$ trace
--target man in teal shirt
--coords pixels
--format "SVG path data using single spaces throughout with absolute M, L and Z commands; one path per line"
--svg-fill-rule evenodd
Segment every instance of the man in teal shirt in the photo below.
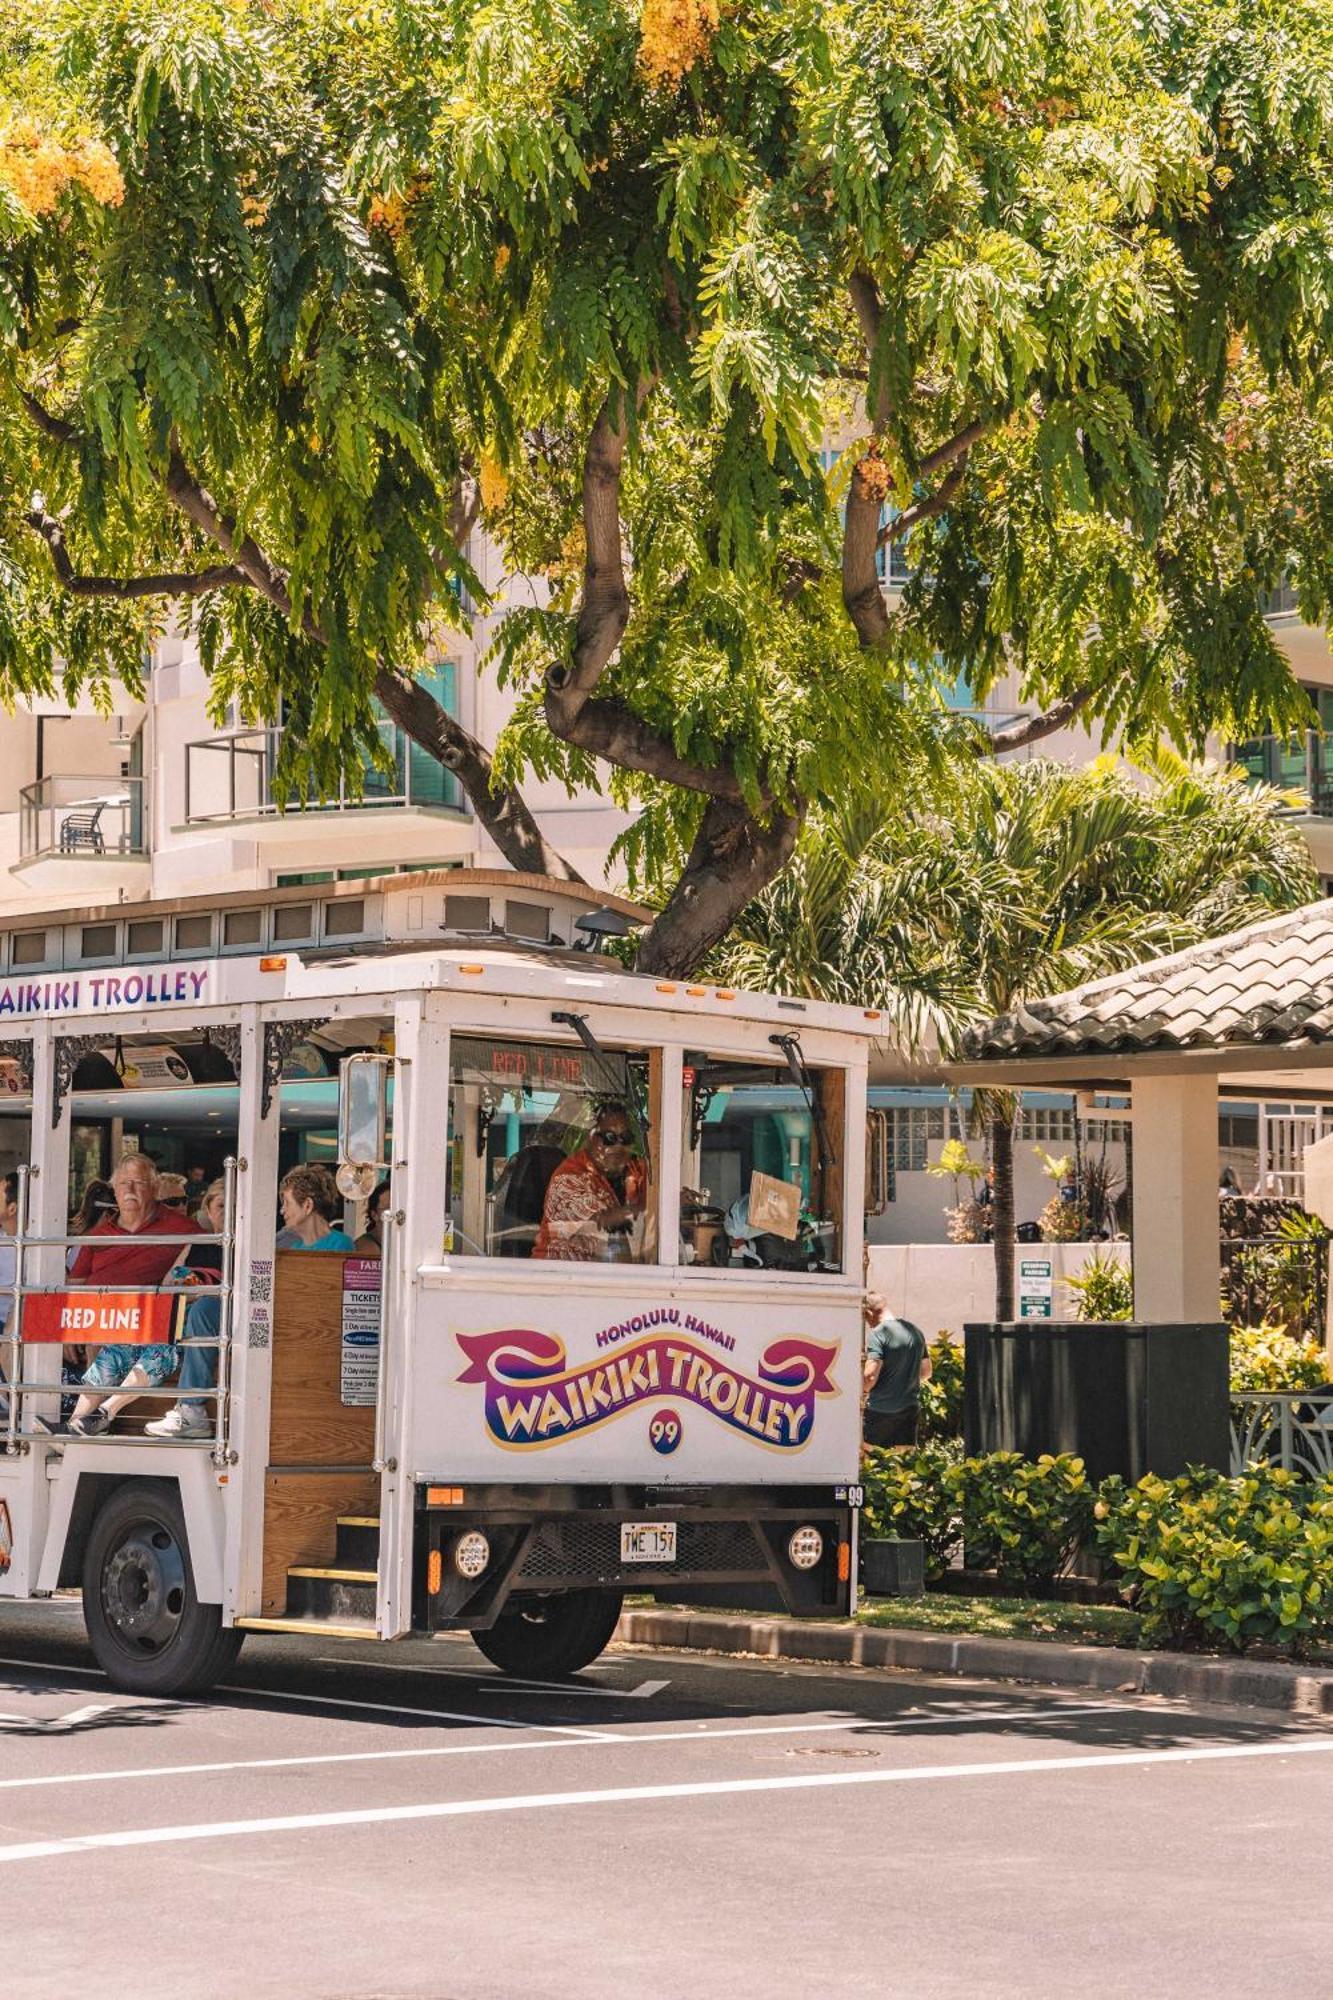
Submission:
M 917 1442 L 920 1389 L 932 1372 L 924 1335 L 914 1323 L 890 1315 L 885 1297 L 869 1291 L 862 1302 L 866 1339 L 863 1381 L 864 1443 L 871 1447 L 913 1446 Z

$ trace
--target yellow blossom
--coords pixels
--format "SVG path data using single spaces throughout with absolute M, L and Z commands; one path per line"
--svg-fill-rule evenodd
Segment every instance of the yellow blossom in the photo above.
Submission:
M 509 244 L 502 243 L 497 246 L 494 256 L 494 272 L 497 277 L 503 275 L 510 261 L 511 251 Z
M 0 131 L 0 179 L 34 218 L 52 213 L 69 187 L 80 184 L 102 206 L 119 206 L 124 198 L 124 181 L 113 155 L 100 140 L 84 139 L 68 146 L 51 133 L 42 130 L 35 119 L 28 117 L 13 120 Z
M 395 241 L 402 235 L 406 220 L 406 201 L 400 195 L 378 196 L 373 197 L 369 206 L 368 219 L 371 227 L 382 229 Z
M 509 479 L 498 461 L 488 454 L 482 454 L 479 470 L 479 487 L 481 500 L 484 511 L 491 515 L 503 507 L 509 493 Z
M 719 25 L 720 0 L 643 0 L 640 22 L 639 64 L 652 84 L 675 87 L 696 63 L 707 57 Z

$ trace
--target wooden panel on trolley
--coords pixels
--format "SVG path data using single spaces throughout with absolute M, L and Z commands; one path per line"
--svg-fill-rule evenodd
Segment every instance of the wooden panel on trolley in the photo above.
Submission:
M 270 1436 L 266 1477 L 261 1616 L 281 1615 L 286 1610 L 288 1569 L 295 1565 L 329 1563 L 335 1551 L 338 1515 L 376 1515 L 380 1482 L 369 1470 L 374 1453 L 374 1406 L 346 1406 L 342 1400 L 342 1374 L 345 1253 L 279 1250 L 275 1257 L 271 1367 Z
M 292 1250 L 276 1253 L 273 1313 L 269 1462 L 270 1467 L 368 1465 L 373 1457 L 375 1414 L 372 1406 L 345 1406 L 341 1401 L 344 1273 L 348 1258 L 342 1253 Z
M 373 1474 L 357 1467 L 334 1471 L 269 1470 L 266 1476 L 261 1616 L 282 1616 L 287 1606 L 288 1570 L 295 1565 L 330 1563 L 336 1550 L 338 1516 L 377 1516 L 379 1505 L 379 1481 Z

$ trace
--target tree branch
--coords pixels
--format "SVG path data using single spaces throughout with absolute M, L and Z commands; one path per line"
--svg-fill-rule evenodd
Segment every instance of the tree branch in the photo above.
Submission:
M 1054 704 L 1050 709 L 1039 715 L 1020 719 L 985 734 L 987 754 L 997 755 L 1023 748 L 1054 733 L 1074 720 L 1091 699 L 1095 691 L 1091 685 L 1085 685 Z
M 50 413 L 31 391 L 20 390 L 20 398 L 32 421 L 45 435 L 62 444 L 73 444 L 77 442 L 79 434 L 76 426 Z
M 878 548 L 900 541 L 922 522 L 947 510 L 965 477 L 966 465 L 964 460 L 952 468 L 934 494 L 910 506 L 888 522 L 879 532 L 877 539 Z
M 197 597 L 218 589 L 247 585 L 248 579 L 238 567 L 230 564 L 194 572 L 169 572 L 126 577 L 113 577 L 78 574 L 69 557 L 62 522 L 35 507 L 24 516 L 25 524 L 41 537 L 48 549 L 56 577 L 63 589 L 75 596 L 87 598 L 107 598 L 128 601 L 152 597 Z
M 735 773 L 728 765 L 706 766 L 679 756 L 669 737 L 657 731 L 617 696 L 592 697 L 584 704 L 566 739 L 581 749 L 627 769 L 636 770 L 693 791 L 739 803 L 743 796 Z
M 629 424 L 624 395 L 618 394 L 604 403 L 589 437 L 584 462 L 582 493 L 586 552 L 583 590 L 576 625 L 571 666 L 555 663 L 546 676 L 545 709 L 548 725 L 562 740 L 575 741 L 574 725 L 621 641 L 629 617 L 630 602 L 624 574 L 620 505 L 620 485 Z
M 859 464 L 853 473 L 847 496 L 842 553 L 842 592 L 844 605 L 862 646 L 870 650 L 882 644 L 890 628 L 876 563 L 883 492 L 868 482 Z M 868 270 L 856 269 L 849 278 L 849 292 L 866 348 L 868 372 L 874 377 L 875 353 L 881 331 L 881 305 L 877 285 Z M 891 409 L 887 388 L 881 378 L 867 398 L 867 415 L 876 434 L 887 424 Z

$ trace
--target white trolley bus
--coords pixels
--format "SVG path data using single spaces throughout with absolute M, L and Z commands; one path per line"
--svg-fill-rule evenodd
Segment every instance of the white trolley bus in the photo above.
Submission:
M 877 1018 L 858 1011 L 631 975 L 597 948 L 631 908 L 578 887 L 496 871 L 444 871 L 14 920 L 0 940 L 0 1170 L 10 1175 L 9 1283 L 0 1286 L 0 1603 L 80 1588 L 94 1654 L 118 1686 L 161 1693 L 202 1688 L 227 1669 L 246 1630 L 392 1639 L 466 1630 L 502 1669 L 559 1676 L 590 1662 L 610 1638 L 627 1589 L 677 1601 L 776 1602 L 799 1616 L 845 1609 L 854 1587 L 866 1061 Z M 132 1401 L 101 1436 L 70 1432 L 70 1375 L 107 1343 L 190 1342 L 177 1271 L 149 1288 L 79 1282 L 71 1217 L 89 1185 L 136 1151 L 167 1171 L 224 1179 L 207 1426 L 176 1438 L 147 1431 L 178 1398 L 170 1380 Z M 314 1256 L 285 1246 L 276 1206 L 282 1175 L 301 1163 L 336 1171 L 354 1251 Z M 388 1184 L 380 1240 L 362 1235 L 370 1204 Z

